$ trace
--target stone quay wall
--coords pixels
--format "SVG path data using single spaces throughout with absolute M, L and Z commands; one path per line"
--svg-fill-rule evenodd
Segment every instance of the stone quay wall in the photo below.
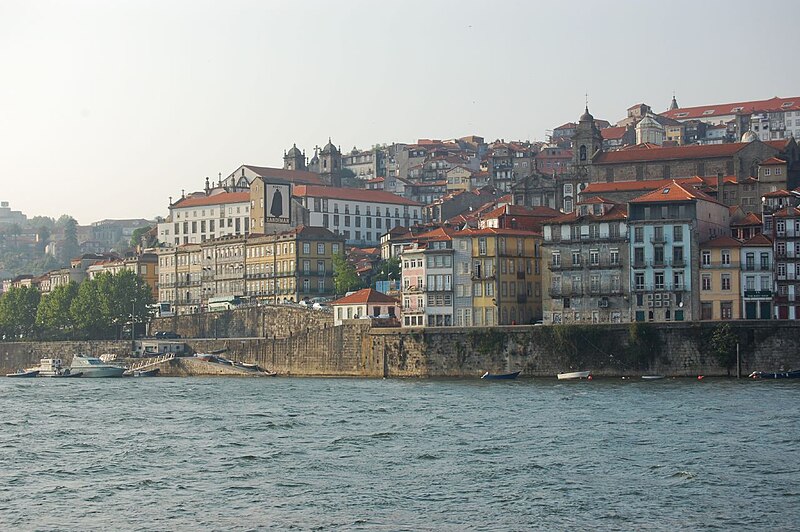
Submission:
M 309 376 L 410 377 L 477 377 L 486 371 L 496 373 L 521 370 L 526 377 L 551 377 L 562 371 L 590 370 L 598 377 L 637 376 L 647 374 L 694 377 L 735 375 L 735 356 L 724 363 L 714 351 L 719 322 L 656 324 L 529 326 L 481 328 L 389 329 L 371 327 L 367 320 L 353 320 L 336 328 L 327 323 L 314 326 L 299 321 L 285 328 L 286 335 L 263 338 L 189 338 L 185 340 L 190 352 L 223 352 L 225 357 L 242 362 L 251 362 L 282 375 Z M 728 321 L 731 337 L 738 342 L 742 373 L 800 368 L 800 329 L 793 322 L 773 321 Z M 130 342 L 0 343 L 0 367 L 7 372 L 33 365 L 42 357 L 55 356 L 69 360 L 74 352 L 115 353 L 123 358 L 130 351 Z
M 67 366 L 71 363 L 74 354 L 87 354 L 93 356 L 99 356 L 103 354 L 115 354 L 119 358 L 125 358 L 129 356 L 131 351 L 131 341 L 85 341 L 63 342 L 18 342 L 0 343 L 0 375 L 13 372 L 19 369 L 38 366 L 41 358 L 61 358 Z
M 185 338 L 239 338 L 266 337 L 285 338 L 309 329 L 332 326 L 332 315 L 328 312 L 298 306 L 282 305 L 261 305 L 238 308 L 230 310 L 201 313 L 153 319 L 150 326 L 150 335 L 160 331 L 175 331 Z

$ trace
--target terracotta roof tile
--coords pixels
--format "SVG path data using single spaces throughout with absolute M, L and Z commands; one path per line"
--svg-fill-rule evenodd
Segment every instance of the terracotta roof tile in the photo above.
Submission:
M 689 159 L 730 157 L 744 148 L 749 143 L 729 143 L 725 144 L 692 145 L 672 147 L 643 147 L 639 146 L 634 149 L 628 149 L 600 153 L 593 159 L 592 163 L 601 165 L 637 162 Z
M 709 247 L 714 248 L 737 247 L 741 247 L 741 242 L 729 236 L 722 236 L 718 237 L 701 244 L 700 245 L 701 248 L 707 248 Z
M 689 186 L 672 181 L 672 182 L 631 200 L 630 203 L 668 202 L 688 201 L 699 199 L 715 203 L 719 203 L 713 198 L 704 193 Z
M 319 197 L 333 199 L 378 203 L 399 204 L 413 206 L 421 206 L 421 204 L 386 191 L 357 189 L 310 185 L 296 185 L 293 189 L 292 195 L 298 197 Z
M 183 198 L 172 205 L 173 208 L 181 208 L 203 206 L 228 204 L 237 203 L 250 203 L 250 192 L 226 192 L 208 196 L 191 196 Z
M 323 181 L 318 174 L 306 171 L 281 169 L 279 168 L 263 167 L 251 165 L 244 165 L 244 166 L 263 178 L 274 178 L 286 181 L 296 184 L 301 184 L 324 185 Z
M 759 163 L 762 165 L 782 165 L 786 164 L 786 161 L 778 158 L 776 157 L 771 157 Z
M 665 116 L 670 118 L 683 120 L 740 114 L 749 114 L 757 112 L 774 111 L 793 111 L 800 110 L 800 97 L 782 98 L 775 97 L 767 100 L 750 101 L 681 108 L 679 108 L 661 113 L 661 116 Z
M 348 296 L 336 300 L 331 303 L 332 306 L 339 305 L 364 304 L 373 303 L 397 303 L 397 299 L 389 296 L 371 288 L 367 288 L 358 291 Z
M 742 247 L 772 247 L 773 241 L 765 235 L 760 233 L 747 240 L 742 243 Z

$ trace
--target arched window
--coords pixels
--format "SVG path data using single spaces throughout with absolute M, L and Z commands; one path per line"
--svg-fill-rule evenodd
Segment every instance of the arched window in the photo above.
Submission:
M 580 148 L 580 154 L 579 156 L 581 161 L 585 161 L 587 158 L 587 149 L 585 145 L 581 145 Z

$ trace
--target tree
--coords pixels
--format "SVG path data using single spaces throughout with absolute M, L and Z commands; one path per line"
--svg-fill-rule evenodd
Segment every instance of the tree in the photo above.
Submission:
M 40 254 L 44 254 L 47 245 L 51 235 L 51 232 L 49 228 L 43 225 L 38 227 L 37 232 L 37 249 Z
M 61 250 L 60 257 L 62 264 L 68 264 L 70 260 L 78 255 L 80 251 L 77 236 L 77 223 L 74 218 L 69 217 L 63 222 L 64 234 L 64 242 Z M 60 223 L 64 216 L 59 219 Z
M 333 272 L 335 292 L 339 295 L 344 294 L 350 291 L 355 290 L 361 287 L 361 281 L 356 272 L 355 267 L 351 264 L 341 255 L 334 255 L 333 260 Z
M 41 338 L 49 340 L 56 340 L 73 339 L 75 325 L 71 309 L 72 304 L 78 294 L 79 286 L 76 282 L 70 282 L 69 284 L 58 286 L 42 299 L 39 305 L 36 318 Z
M 81 339 L 107 339 L 111 337 L 111 330 L 101 304 L 97 280 L 85 280 L 80 285 L 76 296 L 70 306 L 70 316 L 75 328 L 75 337 Z
M 36 331 L 36 314 L 40 299 L 40 292 L 37 288 L 25 286 L 20 288 L 12 288 L 0 298 L 0 326 L 6 339 L 31 339 L 35 337 Z
M 136 229 L 133 233 L 130 240 L 130 247 L 135 248 L 138 246 L 142 246 L 144 248 L 155 246 L 157 239 L 150 235 L 152 228 L 150 225 Z
M 398 281 L 402 279 L 400 259 L 393 257 L 381 263 L 377 270 L 377 272 L 373 278 L 373 286 L 374 288 L 377 281 Z
M 731 368 L 736 364 L 736 348 L 737 340 L 736 336 L 731 329 L 729 323 L 721 323 L 714 328 L 710 341 L 710 347 L 713 355 L 720 366 L 726 368 L 729 376 Z

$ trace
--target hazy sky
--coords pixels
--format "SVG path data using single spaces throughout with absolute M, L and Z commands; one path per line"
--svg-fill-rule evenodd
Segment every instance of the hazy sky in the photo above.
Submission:
M 479 134 L 487 139 L 544 139 L 546 130 L 579 117 L 588 91 L 590 111 L 598 118 L 618 121 L 630 105 L 644 101 L 663 112 L 675 90 L 681 106 L 800 95 L 797 30 L 800 1 L 676 1 L 666 2 L 394 1 L 72 1 L 0 0 L 0 198 L 30 216 L 72 214 L 83 224 L 105 218 L 166 216 L 169 196 L 202 188 L 205 176 L 227 175 L 241 164 L 281 166 L 283 152 L 295 142 L 309 154 L 330 137 L 345 150 L 376 144 Z

